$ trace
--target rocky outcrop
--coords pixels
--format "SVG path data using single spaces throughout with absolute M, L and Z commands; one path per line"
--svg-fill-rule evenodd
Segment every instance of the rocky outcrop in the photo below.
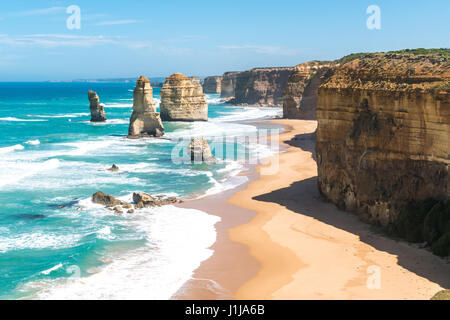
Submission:
M 163 121 L 208 121 L 208 105 L 202 87 L 198 78 L 191 79 L 179 73 L 176 73 L 167 78 L 165 83 L 161 91 L 161 102 L 160 107 L 161 117 Z
M 99 191 L 92 196 L 92 199 L 93 203 L 99 204 L 104 206 L 110 210 L 114 211 L 117 214 L 123 214 L 124 210 L 128 210 L 128 213 L 133 213 L 132 205 L 126 202 L 119 200 L 112 196 Z
M 133 201 L 135 204 L 135 208 L 139 209 L 143 208 L 161 206 L 165 205 L 174 204 L 180 202 L 176 197 L 172 197 L 158 196 L 154 197 L 148 194 L 144 193 L 137 192 L 133 194 Z
M 450 177 L 449 173 L 450 153 L 450 59 L 446 57 L 403 54 L 372 54 L 349 62 L 337 68 L 334 74 L 319 89 L 319 98 L 317 111 L 318 123 L 317 142 L 318 182 L 321 193 L 328 199 L 343 209 L 358 213 L 364 220 L 388 225 L 398 216 L 400 208 L 413 201 L 423 201 L 429 198 L 446 201 L 450 198 Z
M 237 75 L 241 72 L 227 72 L 223 75 L 221 85 L 221 98 L 226 99 L 228 99 L 234 97 L 235 93 L 235 87 L 236 79 Z
M 200 163 L 204 162 L 207 163 L 211 163 L 216 162 L 216 160 L 212 154 L 210 147 L 207 141 L 202 138 L 197 137 L 199 138 L 196 138 L 192 139 L 188 147 L 188 153 L 190 156 L 192 162 Z
M 316 112 L 317 110 L 318 92 L 319 86 L 329 77 L 332 75 L 332 71 L 335 64 L 333 63 L 325 63 L 316 61 L 312 61 L 297 65 L 289 78 L 284 91 L 283 104 L 283 117 L 289 119 L 317 120 Z
M 234 97 L 233 104 L 250 105 L 272 107 L 281 107 L 283 104 L 283 94 L 289 77 L 295 69 L 289 67 L 285 68 L 258 68 L 236 74 L 234 89 Z
M 103 104 L 100 104 L 99 96 L 94 91 L 90 90 L 88 92 L 88 98 L 90 102 L 91 122 L 104 122 L 107 120 L 106 115 Z
M 158 137 L 164 135 L 164 128 L 161 119 L 160 114 L 156 112 L 156 107 L 153 98 L 153 90 L 150 84 L 150 80 L 143 76 L 138 79 L 134 93 L 133 112 L 130 120 L 129 133 L 129 138 L 136 138 L 149 136 Z
M 222 81 L 222 77 L 220 76 L 211 76 L 205 78 L 203 84 L 203 89 L 204 93 L 213 94 L 221 94 L 221 90 L 222 84 L 221 86 Z

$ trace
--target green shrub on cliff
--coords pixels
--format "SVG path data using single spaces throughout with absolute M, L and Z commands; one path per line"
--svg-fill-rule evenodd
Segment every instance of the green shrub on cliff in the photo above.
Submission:
M 440 201 L 433 199 L 429 199 L 421 202 L 413 202 L 401 209 L 397 217 L 386 229 L 389 234 L 403 238 L 410 242 L 417 243 L 427 242 L 430 246 L 434 254 L 444 257 L 450 255 L 450 201 Z
M 424 240 L 431 244 L 437 241 L 443 235 L 450 231 L 450 204 L 443 202 L 437 202 L 429 212 L 426 217 L 424 221 L 424 225 L 423 232 Z
M 421 55 L 433 55 L 445 58 L 450 58 L 450 48 L 433 48 L 431 49 L 419 48 L 416 49 L 405 49 L 393 51 L 386 52 L 368 53 L 355 53 L 347 55 L 340 59 L 336 60 L 336 62 L 343 64 L 354 60 L 373 56 L 377 55 L 394 54 L 398 54 Z
M 394 51 L 386 52 L 390 54 L 393 53 L 403 54 L 422 55 L 435 55 L 443 57 L 450 57 L 450 49 L 446 48 L 436 48 L 428 49 L 422 48 L 419 48 L 415 49 L 406 49 Z
M 408 204 L 408 205 L 401 209 L 396 219 L 392 224 L 388 226 L 388 232 L 393 235 L 398 236 L 405 239 L 410 242 L 419 243 L 424 241 L 423 232 L 423 226 L 425 219 L 430 210 L 438 203 L 434 200 L 430 199 L 425 201 L 419 202 L 412 202 Z

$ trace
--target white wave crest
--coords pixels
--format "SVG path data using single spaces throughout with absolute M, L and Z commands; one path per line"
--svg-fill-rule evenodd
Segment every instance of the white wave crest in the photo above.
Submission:
M 19 144 L 16 145 L 8 147 L 4 147 L 0 148 L 0 154 L 3 154 L 11 152 L 18 150 L 23 150 L 24 148 L 25 147 Z

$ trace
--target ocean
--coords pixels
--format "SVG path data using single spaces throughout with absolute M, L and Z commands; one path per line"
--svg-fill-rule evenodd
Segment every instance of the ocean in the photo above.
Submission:
M 163 139 L 150 138 L 137 140 L 126 139 L 132 107 L 134 83 L 0 83 L 0 299 L 168 299 L 190 278 L 197 267 L 213 254 L 209 247 L 217 240 L 214 225 L 221 219 L 201 211 L 170 206 L 140 210 L 132 214 L 117 215 L 91 201 L 92 194 L 100 190 L 130 203 L 133 192 L 145 192 L 154 195 L 175 196 L 184 199 L 194 199 L 221 192 L 247 182 L 247 177 L 238 174 L 243 170 L 248 159 L 261 159 L 274 153 L 265 143 L 243 144 L 237 137 L 255 134 L 258 130 L 256 121 L 281 115 L 281 109 L 234 106 L 221 103 L 218 95 L 207 95 L 209 107 L 209 122 L 165 123 L 166 134 Z M 173 161 L 173 149 L 180 145 L 180 139 L 202 136 L 214 145 L 214 153 L 221 149 L 218 164 L 195 164 Z M 106 123 L 96 124 L 90 123 L 88 90 L 96 91 L 105 107 L 108 119 Z M 158 107 L 160 99 L 159 89 L 154 88 L 154 97 Z M 107 171 L 115 163 L 121 170 L 116 173 Z

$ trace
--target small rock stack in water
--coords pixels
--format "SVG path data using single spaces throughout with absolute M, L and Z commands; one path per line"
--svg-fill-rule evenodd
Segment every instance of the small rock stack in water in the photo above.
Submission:
M 164 128 L 161 119 L 160 114 L 156 112 L 156 107 L 153 98 L 153 91 L 150 84 L 150 80 L 143 76 L 138 79 L 134 93 L 133 113 L 131 117 L 129 131 L 129 138 L 136 138 L 148 136 L 160 137 L 164 135 Z
M 176 73 L 166 79 L 166 81 L 161 91 L 161 103 L 160 107 L 161 111 L 161 117 L 163 121 L 208 121 L 208 105 L 201 85 L 198 79 L 191 79 L 179 73 Z
M 188 154 L 190 155 L 192 163 L 193 162 L 200 163 L 204 162 L 208 163 L 212 163 L 216 162 L 216 160 L 213 155 L 211 151 L 210 147 L 207 141 L 202 138 L 197 137 L 197 138 L 192 139 L 188 147 Z
M 88 97 L 90 102 L 91 122 L 103 122 L 107 120 L 106 118 L 106 114 L 104 109 L 104 105 L 100 104 L 99 96 L 94 91 L 90 90 L 88 92 Z

